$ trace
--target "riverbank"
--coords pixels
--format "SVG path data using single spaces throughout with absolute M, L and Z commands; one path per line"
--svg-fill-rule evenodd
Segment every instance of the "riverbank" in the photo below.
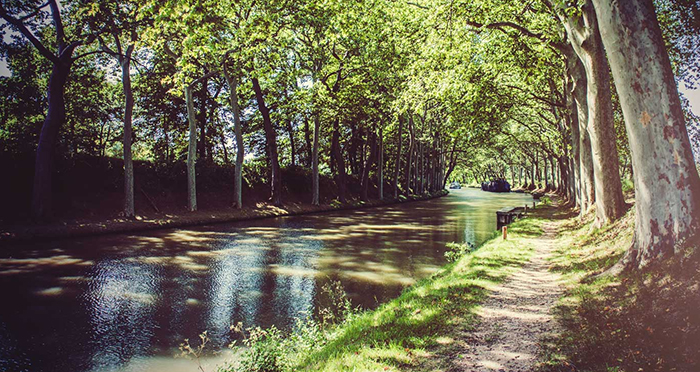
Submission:
M 354 200 L 344 203 L 335 201 L 317 206 L 306 203 L 294 202 L 285 203 L 281 208 L 266 202 L 258 202 L 249 207 L 245 207 L 240 210 L 228 207 L 191 212 L 169 213 L 160 213 L 147 216 L 138 216 L 134 219 L 120 218 L 121 217 L 96 220 L 85 219 L 65 221 L 43 224 L 35 224 L 25 223 L 0 226 L 0 243 L 33 240 L 80 237 L 116 233 L 130 233 L 161 229 L 203 225 L 288 216 L 375 207 L 415 201 L 428 200 L 449 194 L 448 190 L 441 190 L 431 194 L 403 196 L 398 199 L 379 200 L 375 199 L 366 202 L 359 200 Z
M 351 315 L 348 320 L 320 336 L 315 332 L 307 350 L 298 350 L 292 355 L 270 346 L 270 338 L 262 337 L 253 344 L 253 350 L 271 352 L 272 360 L 286 359 L 278 370 L 337 371 L 489 371 L 508 370 L 549 372 L 582 371 L 698 371 L 700 366 L 700 313 L 700 262 L 697 248 L 649 269 L 624 272 L 616 276 L 599 276 L 618 261 L 632 242 L 634 227 L 633 207 L 621 220 L 601 229 L 594 229 L 594 212 L 580 218 L 576 211 L 558 206 L 556 198 L 553 205 L 540 204 L 529 217 L 510 225 L 507 241 L 497 236 L 475 251 L 466 254 L 434 275 L 410 287 L 399 297 L 372 311 Z M 276 345 L 287 345 L 275 336 Z

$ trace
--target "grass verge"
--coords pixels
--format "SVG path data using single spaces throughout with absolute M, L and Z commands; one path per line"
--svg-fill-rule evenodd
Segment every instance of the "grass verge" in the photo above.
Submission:
M 530 258 L 533 248 L 530 239 L 542 234 L 540 219 L 524 219 L 510 226 L 508 240 L 504 241 L 499 237 L 492 239 L 476 250 L 465 255 L 455 262 L 444 267 L 441 271 L 409 288 L 399 297 L 372 311 L 361 313 L 332 331 L 326 344 L 312 353 L 303 357 L 292 370 L 335 371 L 420 370 L 425 358 L 429 359 L 435 347 L 451 343 L 451 337 L 457 329 L 468 329 L 477 322 L 473 311 L 486 295 L 489 288 L 502 281 Z
M 604 276 L 598 275 L 616 263 L 632 243 L 634 227 L 634 207 L 622 219 L 601 229 L 593 228 L 593 217 L 561 219 L 557 244 L 559 248 L 552 259 L 553 270 L 563 273 L 567 290 L 556 309 L 556 316 L 564 329 L 559 337 L 542 341 L 542 350 L 540 371 L 606 371 L 610 372 L 673 371 L 700 372 L 700 268 L 697 249 L 688 249 L 686 254 L 674 257 L 648 269 L 627 271 L 617 276 Z

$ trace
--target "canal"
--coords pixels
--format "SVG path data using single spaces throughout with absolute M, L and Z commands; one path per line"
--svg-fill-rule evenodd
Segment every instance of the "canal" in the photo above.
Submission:
M 277 218 L 183 229 L 162 230 L 139 235 L 117 235 L 21 244 L 1 248 L 0 257 L 0 371 L 91 371 L 196 371 L 194 362 L 172 358 L 184 338 L 193 339 L 207 329 L 213 349 L 222 349 L 238 336 L 230 332 L 230 326 L 239 322 L 246 326 L 271 326 L 288 329 L 295 319 L 312 314 L 327 300 L 321 288 L 332 281 L 339 281 L 356 307 L 373 308 L 397 295 L 407 286 L 435 272 L 445 263 L 445 242 L 467 242 L 478 245 L 493 235 L 496 228 L 495 211 L 505 206 L 521 206 L 532 202 L 530 195 L 486 193 L 476 189 L 461 189 L 443 198 L 369 209 Z

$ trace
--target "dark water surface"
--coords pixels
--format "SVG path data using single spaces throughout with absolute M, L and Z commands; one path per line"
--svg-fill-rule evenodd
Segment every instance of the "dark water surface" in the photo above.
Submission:
M 289 327 L 295 319 L 313 312 L 324 299 L 321 287 L 332 280 L 339 280 L 355 305 L 370 309 L 396 296 L 407 286 L 439 269 L 444 263 L 444 243 L 453 241 L 479 244 L 491 236 L 496 228 L 495 211 L 505 206 L 519 206 L 531 202 L 531 196 L 519 194 L 495 194 L 464 188 L 440 199 L 378 208 L 303 216 L 277 218 L 188 229 L 172 229 L 137 235 L 116 235 L 3 247 L 0 253 L 0 371 L 189 371 L 197 371 L 196 363 L 172 357 L 184 338 L 196 339 L 198 334 L 207 329 L 214 348 L 223 348 L 236 337 L 229 330 L 232 324 Z

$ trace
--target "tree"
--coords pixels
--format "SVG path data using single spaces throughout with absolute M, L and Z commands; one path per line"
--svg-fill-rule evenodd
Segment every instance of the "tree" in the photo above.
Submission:
M 623 2 L 615 2 L 604 0 L 594 0 L 595 11 L 600 25 L 602 40 L 607 51 L 625 120 L 634 170 L 636 209 L 635 240 L 625 259 L 631 265 L 642 267 L 672 254 L 681 252 L 689 240 L 697 235 L 700 222 L 700 182 L 694 161 L 679 97 L 670 62 L 651 0 L 630 0 Z
M 586 74 L 588 114 L 586 128 L 591 141 L 592 152 L 597 223 L 603 225 L 622 216 L 624 209 L 624 201 L 622 195 L 619 173 L 619 160 L 616 148 L 610 85 L 609 67 L 603 47 L 594 10 L 591 1 L 587 0 L 580 9 L 567 8 L 560 16 L 564 25 L 571 45 L 583 64 Z
M 52 165 L 60 129 L 66 118 L 65 99 L 64 95 L 67 82 L 74 62 L 78 59 L 93 53 L 92 51 L 81 54 L 75 56 L 75 51 L 81 46 L 89 44 L 94 40 L 94 36 L 88 35 L 77 35 L 73 41 L 69 41 L 60 10 L 56 0 L 50 0 L 43 4 L 39 5 L 34 1 L 8 8 L 3 4 L 0 5 L 0 16 L 33 45 L 37 48 L 41 55 L 52 63 L 52 70 L 47 92 L 48 110 L 40 134 L 36 155 L 32 197 L 32 216 L 37 220 L 44 220 L 52 216 Z M 56 45 L 56 52 L 52 52 L 47 46 L 48 42 L 43 42 L 31 32 L 26 22 L 34 22 L 30 27 L 34 29 L 38 28 L 43 14 L 46 6 L 50 8 L 51 19 L 55 29 L 54 41 L 50 44 Z
M 132 127 L 134 104 L 131 76 L 131 69 L 134 53 L 141 29 L 150 22 L 147 18 L 139 17 L 138 12 L 139 5 L 135 2 L 113 1 L 103 1 L 98 4 L 93 2 L 79 3 L 80 10 L 78 15 L 97 35 L 102 51 L 115 58 L 121 69 L 122 88 L 124 97 L 123 138 L 124 184 L 124 214 L 126 218 L 134 217 L 135 213 L 134 198 L 134 174 L 132 152 Z

